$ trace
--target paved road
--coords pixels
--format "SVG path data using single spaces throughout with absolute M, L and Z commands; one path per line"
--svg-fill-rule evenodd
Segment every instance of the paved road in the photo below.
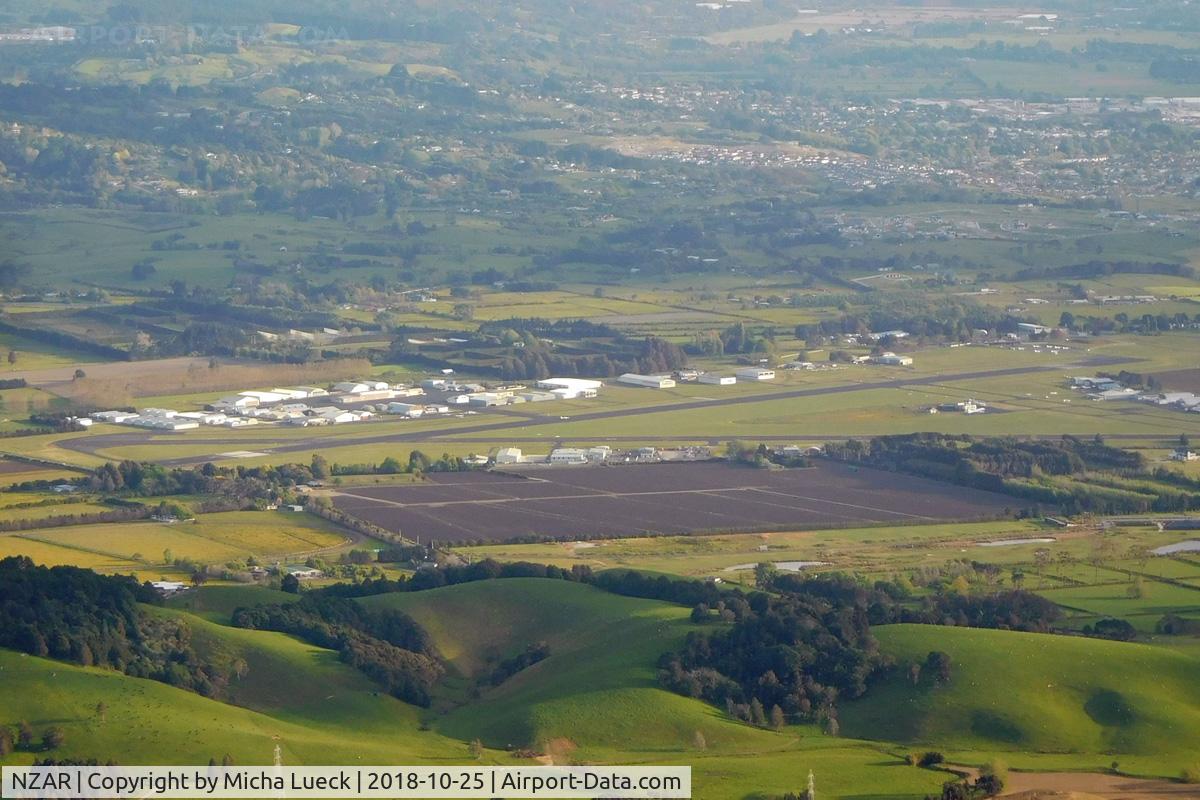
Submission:
M 522 429 L 564 423 L 559 415 L 538 415 L 515 419 L 511 417 L 502 420 L 408 432 L 399 432 L 337 440 L 321 438 L 291 441 L 257 438 L 251 435 L 217 439 L 196 439 L 195 443 L 219 445 L 238 450 L 260 450 L 273 454 L 310 452 L 314 449 L 435 440 L 451 436 L 460 441 L 493 443 L 520 439 Z M 987 370 L 789 390 L 767 394 L 684 401 L 660 406 L 627 408 L 570 415 L 570 423 L 727 406 L 733 406 L 789 399 L 983 379 L 1062 371 L 1064 364 Z M 107 448 L 153 443 L 156 439 L 171 436 L 173 444 L 180 441 L 178 435 L 131 432 L 78 438 L 61 441 L 56 446 L 93 455 Z M 160 460 L 163 465 L 180 466 L 198 464 L 213 460 L 211 456 L 193 456 Z M 755 440 L 769 441 L 838 438 L 848 438 L 830 433 L 823 436 L 753 436 Z M 571 441 L 643 441 L 655 437 L 582 437 L 570 436 Z M 463 438 L 475 434 L 485 434 L 494 431 L 509 431 L 506 437 Z M 727 438 L 685 434 L 664 438 L 683 439 L 714 439 Z M 1128 438 L 1146 438 L 1130 434 Z

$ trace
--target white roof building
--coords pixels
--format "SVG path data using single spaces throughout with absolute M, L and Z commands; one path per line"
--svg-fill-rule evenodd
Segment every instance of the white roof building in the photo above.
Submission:
M 537 382 L 538 388 L 550 390 L 559 389 L 564 389 L 577 391 L 592 390 L 597 390 L 603 387 L 603 382 L 596 380 L 573 378 L 548 378 Z
M 509 447 L 498 449 L 495 460 L 497 464 L 511 464 L 520 463 L 523 457 L 521 448 Z
M 672 388 L 676 386 L 675 380 L 669 376 L 665 375 L 644 375 L 632 373 L 625 373 L 618 377 L 618 382 L 627 385 L 659 389 Z
M 769 381 L 775 379 L 776 375 L 774 370 L 755 367 L 736 369 L 735 374 L 738 379 L 757 381 Z

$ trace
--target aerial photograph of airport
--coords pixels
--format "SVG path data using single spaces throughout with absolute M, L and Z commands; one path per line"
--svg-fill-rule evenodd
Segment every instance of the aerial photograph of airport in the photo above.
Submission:
M 698 800 L 1174 800 L 1200 797 L 1200 3 L 1193 0 L 813 0 L 0 0 L 0 767 L 404 765 L 432 769 L 689 768 L 691 793 L 599 791 L 586 797 L 692 797 Z M 435 797 L 568 797 L 533 793 L 456 794 Z

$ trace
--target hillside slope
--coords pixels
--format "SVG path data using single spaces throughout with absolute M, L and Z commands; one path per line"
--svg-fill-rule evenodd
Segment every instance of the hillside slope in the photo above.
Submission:
M 414 763 L 465 760 L 466 748 L 430 732 L 420 732 L 405 720 L 412 716 L 401 713 L 387 731 L 390 735 L 362 735 L 364 731 L 337 712 L 327 721 L 301 721 L 302 714 L 270 715 L 213 700 L 154 681 L 129 677 L 113 671 L 80 667 L 0 649 L 0 683 L 5 724 L 28 720 L 37 733 L 52 725 L 64 727 L 67 742 L 56 756 L 113 760 L 123 764 L 186 763 L 203 764 L 228 752 L 240 764 L 270 764 L 276 743 L 280 746 L 285 763 Z M 27 763 L 37 754 L 18 752 L 3 763 Z M 373 698 L 390 711 L 403 705 L 388 698 Z M 347 698 L 335 694 L 330 705 L 342 705 Z M 96 710 L 101 701 L 108 707 L 102 720 Z M 382 733 L 378 716 L 367 724 Z
M 935 626 L 893 625 L 874 629 L 883 650 L 896 658 L 901 668 L 871 689 L 863 699 L 843 706 L 841 717 L 843 734 L 960 749 L 1028 751 L 1043 753 L 1128 754 L 1159 758 L 1169 765 L 1176 753 L 1182 759 L 1200 732 L 1200 660 L 1186 653 L 1150 645 L 1110 642 L 1086 638 Z M 949 685 L 935 687 L 927 675 L 914 687 L 904 665 L 924 660 L 933 649 L 948 653 L 953 662 Z
M 469 740 L 478 737 L 491 746 L 578 747 L 595 757 L 610 749 L 673 749 L 690 746 L 699 731 L 711 748 L 757 747 L 768 734 L 734 723 L 715 708 L 658 688 L 655 665 L 661 654 L 677 646 L 692 628 L 688 609 L 676 605 L 615 595 L 584 585 L 555 580 L 507 579 L 464 584 L 425 592 L 365 598 L 367 605 L 396 607 L 408 613 L 431 634 L 438 649 L 465 685 L 490 672 L 493 664 L 543 640 L 550 646 L 550 657 L 523 670 L 496 687 L 482 686 L 476 698 L 462 685 L 459 697 L 443 697 L 450 707 L 436 727 L 448 735 Z

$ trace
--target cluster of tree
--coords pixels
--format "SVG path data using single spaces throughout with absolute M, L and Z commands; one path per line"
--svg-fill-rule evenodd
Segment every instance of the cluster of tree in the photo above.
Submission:
M 1167 613 L 1156 624 L 1155 629 L 1156 633 L 1171 635 L 1200 635 L 1200 620 L 1196 619 L 1186 618 L 1174 613 Z
M 231 677 L 224 667 L 203 661 L 190 646 L 190 629 L 177 619 L 145 614 L 137 604 L 156 601 L 154 592 L 128 577 L 101 576 L 88 570 L 62 566 L 50 568 L 35 566 L 29 558 L 17 556 L 0 560 L 0 645 L 33 655 L 59 659 L 86 666 L 98 666 L 114 669 L 136 677 L 149 678 L 214 697 L 220 695 Z
M 1150 73 L 1152 77 L 1163 79 L 1178 83 L 1195 83 L 1200 82 L 1200 59 L 1193 57 L 1186 57 L 1179 56 L 1154 59 L 1150 65 Z
M 77 484 L 90 491 L 133 496 L 198 495 L 219 496 L 228 499 L 247 499 L 276 500 L 289 489 L 312 482 L 314 478 L 311 466 L 299 464 L 253 467 L 218 467 L 210 463 L 188 468 L 169 468 L 153 463 L 126 460 L 121 462 L 107 462 Z
M 128 351 L 107 345 L 95 340 L 77 336 L 56 329 L 36 327 L 24 327 L 15 325 L 7 321 L 0 320 L 0 333 L 12 334 L 58 348 L 100 356 L 106 360 L 127 361 L 132 358 Z M 10 352 L 10 364 L 14 360 Z
M 32 518 L 17 517 L 0 520 L 0 531 L 16 531 L 102 523 L 123 522 L 148 518 L 154 513 L 150 508 L 141 504 L 134 504 L 105 511 L 96 511 L 73 514 L 68 513 Z
M 1080 631 L 1086 636 L 1117 641 L 1132 641 L 1137 638 L 1137 630 L 1128 620 L 1113 618 L 1104 618 L 1092 624 L 1085 625 Z
M 1028 501 L 1034 514 L 1044 504 L 1060 507 L 1064 512 L 1137 513 L 1152 511 L 1176 511 L 1200 508 L 1200 486 L 1147 472 L 1142 454 L 1107 446 L 1100 437 L 1082 439 L 1068 435 L 1056 440 L 1024 440 L 998 437 L 981 439 L 934 433 L 921 433 L 877 437 L 865 442 L 855 440 L 827 445 L 825 455 L 840 460 L 889 470 L 907 472 L 970 487 L 1008 494 Z
M 1032 267 L 1020 270 L 1013 274 L 1010 279 L 1015 282 L 1038 280 L 1074 278 L 1100 278 L 1116 274 L 1135 274 L 1162 275 L 1187 278 L 1195 278 L 1196 269 L 1185 264 L 1167 262 L 1111 261 L 1094 260 L 1083 263 L 1059 266 Z
M 956 341 L 970 341 L 975 330 L 986 330 L 993 334 L 1017 331 L 1018 323 L 1027 320 L 1010 315 L 997 308 L 956 298 L 935 298 L 905 295 L 893 296 L 881 295 L 860 312 L 847 313 L 835 319 L 797 325 L 795 329 L 796 337 L 807 342 L 810 347 L 819 346 L 840 335 L 861 335 L 877 331 L 902 330 L 917 338 Z M 886 346 L 894 346 L 896 342 L 886 342 Z
M 341 660 L 364 673 L 385 687 L 388 692 L 405 701 L 424 706 L 429 706 L 433 687 L 445 671 L 434 653 L 432 644 L 424 630 L 405 614 L 393 609 L 369 611 L 354 601 L 331 594 L 314 592 L 306 594 L 299 602 L 237 609 L 232 616 L 233 624 L 242 628 L 278 631 L 297 636 L 315 645 L 338 651 Z
M 877 602 L 892 602 L 877 596 L 883 594 L 841 577 L 825 577 L 809 584 L 810 591 L 788 591 L 776 596 L 753 592 L 732 626 L 722 631 L 698 631 L 690 633 L 680 651 L 665 654 L 659 662 L 661 682 L 672 690 L 724 706 L 730 713 L 760 724 L 767 711 L 774 717 L 776 706 L 785 718 L 821 721 L 836 734 L 838 697 L 855 698 L 864 694 L 871 674 L 890 663 L 880 653 L 870 630 L 870 607 Z
M 550 653 L 550 646 L 543 641 L 528 646 L 524 651 L 512 657 L 500 661 L 491 672 L 488 677 L 489 683 L 493 686 L 498 686 L 519 672 L 549 657 Z
M 65 731 L 59 726 L 52 726 L 45 729 L 39 738 L 28 721 L 23 720 L 17 723 L 15 736 L 9 725 L 0 724 L 0 758 L 4 758 L 17 750 L 31 752 L 56 750 L 64 744 L 66 739 Z M 47 763 L 34 759 L 34 766 Z

